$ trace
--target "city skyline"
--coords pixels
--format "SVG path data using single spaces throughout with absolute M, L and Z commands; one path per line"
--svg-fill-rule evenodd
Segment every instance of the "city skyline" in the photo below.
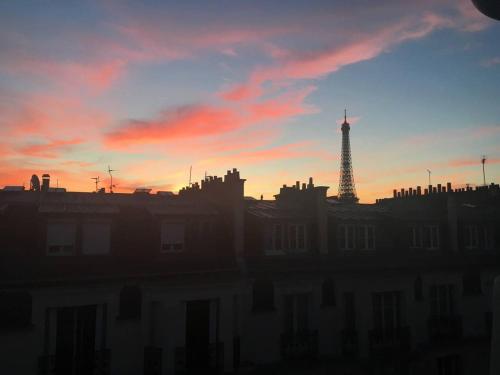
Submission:
M 52 181 L 71 190 L 92 191 L 95 184 L 91 177 L 101 176 L 101 186 L 108 188 L 108 164 L 114 169 L 115 192 L 131 192 L 137 187 L 176 191 L 188 183 L 192 165 L 192 181 L 199 181 L 206 174 L 222 176 L 227 169 L 237 167 L 248 181 L 245 194 L 268 199 L 278 192 L 280 186 L 313 176 L 316 184 L 330 186 L 329 195 L 337 194 L 341 144 L 340 126 L 347 106 L 356 190 L 361 203 L 392 195 L 392 189 L 427 184 L 428 170 L 432 170 L 432 183 L 483 184 L 481 157 L 486 154 L 486 183 L 500 181 L 500 105 L 500 53 L 497 49 L 500 26 L 475 10 L 470 1 L 437 0 L 414 3 L 385 1 L 369 6 L 362 2 L 347 6 L 333 2 L 296 2 L 287 9 L 266 3 L 249 5 L 229 2 L 150 5 L 121 2 L 85 2 L 74 4 L 47 2 L 4 2 L 0 7 L 0 140 L 0 185 L 28 184 L 32 174 L 50 173 Z

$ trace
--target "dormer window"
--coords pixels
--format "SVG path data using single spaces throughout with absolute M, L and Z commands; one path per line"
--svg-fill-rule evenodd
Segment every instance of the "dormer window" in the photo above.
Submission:
M 413 249 L 418 249 L 422 248 L 426 249 L 431 250 L 439 249 L 440 245 L 440 241 L 439 226 L 434 224 L 430 225 L 423 225 L 420 224 L 416 225 L 411 225 L 409 232 L 409 247 Z
M 290 251 L 303 251 L 306 249 L 305 242 L 305 225 L 301 224 L 290 224 L 288 227 L 288 247 Z
M 272 244 L 273 250 L 280 251 L 284 248 L 283 244 L 284 232 L 283 234 L 284 229 L 282 224 L 275 224 L 273 227 L 273 231 Z
M 353 225 L 341 225 L 339 228 L 339 241 L 340 249 L 345 250 L 351 250 L 355 249 L 356 245 L 355 236 L 355 226 Z
M 423 228 L 423 247 L 430 250 L 439 249 L 440 245 L 439 240 L 439 227 L 436 225 L 425 225 Z
M 50 256 L 70 256 L 75 254 L 76 230 L 76 222 L 72 221 L 54 221 L 47 224 L 47 229 L 46 254 Z
M 105 220 L 90 220 L 88 221 L 84 221 L 82 225 L 82 253 L 86 255 L 98 255 L 109 254 L 110 248 L 111 226 L 109 221 Z
M 373 250 L 375 247 L 375 229 L 373 225 L 364 225 L 357 228 L 359 229 L 359 233 L 360 243 L 359 242 L 360 249 L 365 250 Z
M 477 249 L 479 244 L 478 237 L 479 239 L 478 233 L 478 229 L 476 225 L 466 225 L 465 228 L 465 248 L 468 249 Z
M 174 222 L 164 221 L 161 226 L 161 246 L 160 251 L 163 253 L 173 253 L 180 252 L 184 251 L 185 247 L 185 223 L 181 222 Z
M 339 246 L 341 250 L 371 250 L 375 249 L 375 225 L 362 225 L 346 224 L 339 226 Z
M 422 228 L 418 226 L 412 226 L 410 229 L 410 248 L 422 248 L 422 242 L 423 244 L 422 237 Z

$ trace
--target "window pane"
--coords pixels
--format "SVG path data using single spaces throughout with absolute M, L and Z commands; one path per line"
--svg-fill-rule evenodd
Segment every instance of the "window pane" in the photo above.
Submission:
M 166 252 L 178 252 L 184 250 L 185 227 L 184 223 L 163 222 L 162 226 L 161 237 L 161 251 Z
M 82 254 L 108 254 L 110 246 L 110 238 L 111 228 L 110 223 L 106 222 L 84 222 L 82 229 Z

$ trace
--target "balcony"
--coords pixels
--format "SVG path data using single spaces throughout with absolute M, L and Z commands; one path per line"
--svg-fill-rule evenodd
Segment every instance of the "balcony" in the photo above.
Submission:
M 371 353 L 374 355 L 383 355 L 401 351 L 408 351 L 410 347 L 410 329 L 408 325 L 403 327 L 397 327 L 390 329 L 374 329 L 369 332 L 369 340 Z
M 348 357 L 352 358 L 358 356 L 358 332 L 354 329 L 345 329 L 341 331 L 341 339 L 342 357 Z
M 318 331 L 308 331 L 310 332 L 294 333 L 283 333 L 281 336 L 281 355 L 283 359 L 305 359 L 316 358 L 318 351 Z
M 456 340 L 462 338 L 462 320 L 461 316 L 457 315 L 447 315 L 445 316 L 431 316 L 428 320 L 428 324 L 429 336 L 430 340 L 435 342 L 444 341 Z
M 192 358 L 192 363 L 189 362 L 185 347 L 179 347 L 175 348 L 174 356 L 175 364 L 175 369 L 174 371 L 176 375 L 189 374 L 193 374 L 197 373 L 201 370 L 203 370 L 205 374 L 217 374 L 223 372 L 224 364 L 224 343 L 220 342 L 218 343 L 213 343 L 208 345 L 208 362 L 205 366 L 194 358 Z
M 110 350 L 108 349 L 103 350 L 95 351 L 90 364 L 81 358 L 75 358 L 72 365 L 73 369 L 77 368 L 81 371 L 84 369 L 92 369 L 90 373 L 94 375 L 110 375 Z M 39 356 L 39 368 L 38 375 L 54 375 L 58 373 L 57 369 L 58 365 L 56 355 Z

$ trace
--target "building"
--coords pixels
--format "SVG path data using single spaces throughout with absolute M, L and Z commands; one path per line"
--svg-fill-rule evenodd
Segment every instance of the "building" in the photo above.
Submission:
M 500 273 L 500 188 L 497 184 L 476 189 L 454 190 L 450 186 L 396 192 L 394 198 L 378 200 L 376 204 L 343 203 L 327 198 L 327 187 L 307 183 L 283 186 L 273 200 L 244 199 L 244 180 L 235 168 L 222 177 L 212 177 L 181 190 L 178 195 L 137 192 L 133 194 L 8 190 L 0 191 L 0 374 L 121 374 L 267 373 L 412 374 L 445 375 L 489 374 L 493 278 Z

